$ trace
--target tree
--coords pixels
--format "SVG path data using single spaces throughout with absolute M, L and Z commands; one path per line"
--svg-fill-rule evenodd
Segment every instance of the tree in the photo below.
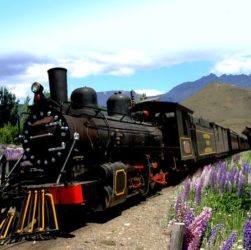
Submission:
M 17 143 L 18 137 L 18 128 L 19 127 L 11 125 L 8 121 L 8 123 L 4 124 L 4 126 L 0 128 L 0 144 L 6 144 L 13 143 Z
M 147 97 L 145 93 L 143 93 L 140 97 L 139 101 L 142 101 L 147 99 Z
M 24 103 L 19 105 L 19 112 L 20 116 L 19 120 L 20 118 L 19 122 L 20 122 L 19 126 L 21 127 L 19 127 L 22 131 L 26 118 L 27 118 L 27 114 L 29 111 L 29 104 L 31 99 L 28 95 L 24 101 Z
M 2 87 L 1 89 L 0 87 L 0 127 L 1 127 L 5 126 L 3 125 L 9 123 L 12 125 L 16 125 L 18 117 L 18 100 L 16 100 L 16 96 L 10 92 L 8 91 L 6 87 Z

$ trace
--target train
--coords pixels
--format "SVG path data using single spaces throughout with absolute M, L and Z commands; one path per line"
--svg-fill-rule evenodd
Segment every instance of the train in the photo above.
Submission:
M 196 163 L 210 160 L 249 149 L 249 145 L 247 139 L 231 130 L 201 118 L 194 118 L 192 110 L 177 103 L 148 100 L 136 103 L 133 98 L 117 92 L 108 99 L 106 109 L 99 106 L 97 100 L 97 94 L 95 90 L 85 86 L 74 90 L 68 100 L 67 72 L 65 68 L 56 67 L 48 70 L 50 97 L 46 98 L 43 92 L 43 86 L 37 82 L 32 84 L 31 89 L 34 94 L 33 104 L 29 108 L 29 112 L 20 138 L 24 152 L 8 174 L 3 171 L 4 159 L 2 155 L 2 165 L 0 195 L 0 240 L 4 241 L 40 234 L 48 234 L 60 230 L 60 218 L 57 211 L 65 208 L 77 206 L 85 207 L 93 211 L 103 211 L 123 203 L 132 197 L 145 197 L 150 193 L 165 187 L 176 175 L 180 175 Z

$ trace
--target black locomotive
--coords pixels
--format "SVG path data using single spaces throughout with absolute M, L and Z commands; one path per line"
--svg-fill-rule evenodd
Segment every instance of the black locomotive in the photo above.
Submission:
M 110 97 L 107 102 L 107 111 L 98 106 L 96 92 L 91 88 L 86 87 L 75 89 L 71 94 L 70 101 L 68 101 L 66 68 L 54 68 L 49 70 L 50 98 L 45 98 L 42 85 L 36 82 L 31 86 L 34 94 L 34 104 L 30 107 L 30 111 L 21 136 L 24 153 L 7 176 L 2 173 L 2 183 L 0 191 L 1 206 L 0 239 L 5 239 L 9 237 L 59 230 L 57 214 L 57 208 L 72 205 L 82 205 L 96 211 L 102 211 L 108 208 L 124 202 L 131 196 L 145 196 L 152 190 L 166 185 L 170 174 L 177 170 L 182 171 L 193 163 L 247 149 L 248 145 L 245 139 L 233 132 L 216 124 L 192 116 L 192 111 L 185 107 L 176 103 L 149 101 L 133 104 L 130 98 L 119 92 Z

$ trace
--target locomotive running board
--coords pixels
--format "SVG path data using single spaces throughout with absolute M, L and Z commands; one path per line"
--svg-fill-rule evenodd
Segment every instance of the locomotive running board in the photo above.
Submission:
M 33 190 L 28 191 L 26 196 L 23 202 L 22 207 L 20 213 L 20 218 L 18 215 L 18 211 L 8 211 L 7 216 L 0 223 L 0 240 L 4 240 L 7 238 L 11 239 L 15 238 L 19 238 L 23 236 L 38 234 L 46 234 L 52 232 L 58 231 L 59 229 L 56 211 L 54 201 L 52 194 L 48 193 L 43 189 L 39 190 Z M 16 217 L 19 217 L 16 224 Z

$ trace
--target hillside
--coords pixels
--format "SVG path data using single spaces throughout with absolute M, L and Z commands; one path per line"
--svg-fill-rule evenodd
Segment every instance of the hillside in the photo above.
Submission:
M 251 89 L 246 89 L 227 84 L 220 83 L 214 82 L 195 94 L 185 101 L 181 103 L 194 111 L 194 115 L 200 117 L 207 118 L 212 121 L 214 121 L 226 127 L 230 127 L 235 131 L 240 133 L 244 129 L 246 125 L 251 125 Z
M 207 76 L 205 76 L 199 79 L 192 82 L 186 82 L 182 83 L 175 87 L 167 93 L 162 95 L 160 98 L 161 101 L 165 101 L 180 102 L 184 101 L 190 97 L 195 93 L 201 90 L 209 84 L 213 82 L 218 82 L 236 85 L 236 86 L 244 88 L 251 88 L 251 75 L 243 75 L 245 74 L 237 75 L 226 75 L 226 74 L 219 76 L 219 77 L 214 74 L 210 74 Z

